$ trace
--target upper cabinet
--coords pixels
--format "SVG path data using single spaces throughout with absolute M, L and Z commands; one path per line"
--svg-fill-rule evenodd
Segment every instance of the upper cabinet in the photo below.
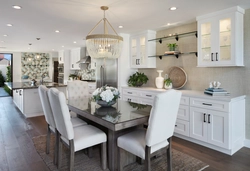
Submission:
M 58 60 L 59 64 L 65 63 L 64 62 L 64 50 L 60 50 L 62 51 L 58 51 Z
M 232 8 L 206 15 L 197 17 L 198 25 L 198 67 L 213 67 L 234 66 L 244 66 L 243 53 L 243 21 L 244 9 L 237 7 Z
M 80 70 L 80 66 L 79 63 L 77 63 L 81 58 L 85 56 L 85 48 L 74 48 L 76 49 L 71 49 L 70 52 L 70 69 L 73 70 Z
M 154 41 L 150 41 L 150 42 L 147 40 L 154 39 L 155 39 L 156 35 L 156 32 L 154 31 L 148 31 L 150 30 L 136 34 L 131 35 L 130 40 L 130 64 L 131 68 L 156 68 L 156 58 L 151 58 L 147 56 L 152 56 L 156 54 L 156 42 Z

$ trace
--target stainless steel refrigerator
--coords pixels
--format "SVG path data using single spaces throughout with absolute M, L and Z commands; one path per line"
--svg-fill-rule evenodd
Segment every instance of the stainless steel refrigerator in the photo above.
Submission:
M 96 76 L 97 88 L 101 87 L 102 86 L 106 85 L 118 88 L 118 63 L 117 59 L 97 59 L 96 64 Z

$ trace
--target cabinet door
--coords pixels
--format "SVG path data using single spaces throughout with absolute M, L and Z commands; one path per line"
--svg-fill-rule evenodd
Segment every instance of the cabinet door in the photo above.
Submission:
M 140 103 L 139 102 L 138 98 L 132 96 L 128 96 L 124 95 L 123 98 L 124 101 L 132 102 L 136 103 Z
M 214 67 L 223 66 L 243 66 L 243 38 L 242 40 L 243 34 L 243 14 L 237 10 L 226 13 L 200 20 L 198 20 L 198 66 L 216 66 Z
M 228 113 L 215 111 L 210 110 L 212 111 L 207 111 L 208 118 L 207 121 L 208 131 L 207 138 L 208 136 L 207 142 L 211 144 L 225 148 L 229 148 L 229 120 Z
M 23 89 L 20 89 L 19 92 L 19 108 L 22 113 L 23 113 L 23 104 L 24 106 L 23 99 Z
M 198 140 L 207 142 L 207 118 L 206 109 L 202 109 L 198 108 L 190 107 L 190 137 L 191 137 L 195 139 L 199 139 Z
M 13 90 L 13 101 L 15 105 L 19 108 L 18 105 L 18 101 L 19 97 L 18 93 L 19 95 L 19 90 L 15 89 L 17 90 Z
M 154 41 L 148 42 L 149 39 L 155 39 L 155 37 L 156 33 L 153 31 L 149 31 L 148 29 L 148 31 L 138 34 L 131 36 L 130 41 L 130 60 L 131 68 L 155 68 L 156 66 L 156 58 L 154 57 L 150 57 L 148 56 L 152 56 L 156 54 L 156 42 Z
M 80 69 L 79 64 L 76 63 L 80 60 L 80 49 L 72 49 L 70 52 L 70 69 L 74 70 L 79 69 Z

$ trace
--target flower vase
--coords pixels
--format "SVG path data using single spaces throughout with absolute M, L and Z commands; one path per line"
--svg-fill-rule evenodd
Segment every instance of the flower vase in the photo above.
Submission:
M 115 104 L 117 102 L 115 100 L 108 102 L 102 100 L 98 100 L 97 103 L 99 105 L 103 107 L 109 107 Z
M 164 88 L 163 87 L 164 79 L 161 75 L 161 72 L 162 74 L 163 70 L 158 70 L 156 71 L 160 74 L 158 75 L 160 76 L 156 77 L 155 82 L 156 87 L 160 89 Z
M 164 88 L 167 89 L 172 89 L 172 83 L 169 83 L 169 85 L 164 84 Z

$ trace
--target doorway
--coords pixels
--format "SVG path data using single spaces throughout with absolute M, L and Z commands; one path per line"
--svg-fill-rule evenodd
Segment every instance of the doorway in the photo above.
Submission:
M 58 61 L 54 61 L 54 65 L 53 76 L 54 80 L 53 81 L 57 83 L 58 83 L 58 75 L 59 77 L 58 72 L 58 66 L 59 62 Z
M 7 53 L 0 53 L 0 97 L 12 96 L 12 92 L 5 84 L 4 86 L 4 82 L 12 82 L 13 78 L 13 65 L 12 67 L 13 61 L 13 54 Z

